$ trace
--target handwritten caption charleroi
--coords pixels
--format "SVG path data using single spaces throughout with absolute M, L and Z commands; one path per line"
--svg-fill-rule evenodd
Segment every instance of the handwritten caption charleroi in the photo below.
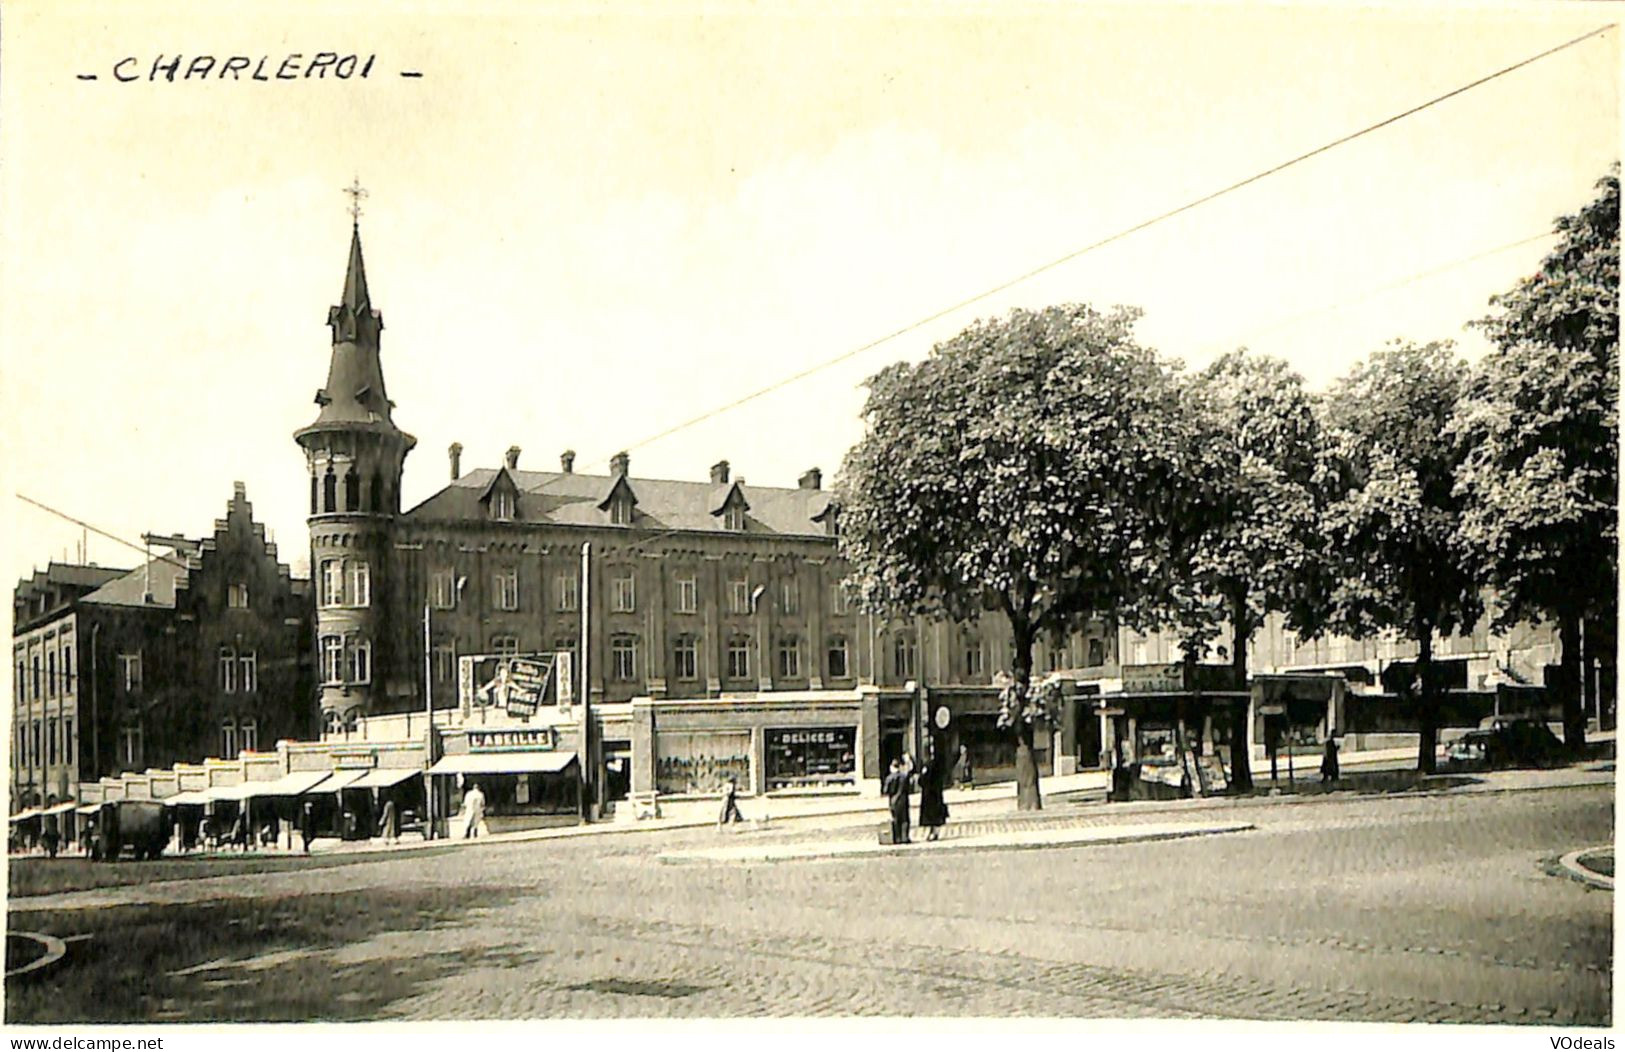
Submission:
M 307 55 L 303 53 L 250 56 L 235 55 L 222 58 L 210 55 L 156 55 L 150 59 L 134 56 L 121 57 L 112 64 L 109 78 L 121 82 L 161 82 L 225 80 L 239 81 L 350 80 L 368 79 L 373 75 L 377 59 L 376 54 L 345 54 L 323 51 Z M 80 73 L 79 80 L 102 80 L 98 73 Z M 399 71 L 400 77 L 417 78 L 423 75 L 416 71 Z

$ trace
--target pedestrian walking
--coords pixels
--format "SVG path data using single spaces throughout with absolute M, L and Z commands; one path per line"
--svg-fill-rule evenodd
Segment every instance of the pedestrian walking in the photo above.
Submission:
M 894 844 L 910 844 L 909 827 L 909 800 L 911 784 L 911 773 L 903 761 L 899 759 L 892 762 L 889 773 L 882 786 L 883 791 L 888 798 L 891 821 L 891 839 Z
M 1335 787 L 1340 778 L 1339 748 L 1335 739 L 1332 735 L 1328 734 L 1325 745 L 1321 768 L 1322 785 L 1328 788 Z
M 42 842 L 47 856 L 53 859 L 57 856 L 61 840 L 57 826 L 52 822 L 46 822 L 42 834 Z
M 926 835 L 927 842 L 939 840 L 941 828 L 946 822 L 949 812 L 944 795 L 947 772 L 942 759 L 933 745 L 919 774 L 918 781 L 920 790 L 919 825 L 928 831 Z
M 311 845 L 315 831 L 314 805 L 313 801 L 306 801 L 303 805 L 299 827 L 303 845 L 303 852 L 308 855 L 311 849 Z
M 961 790 L 969 790 L 972 786 L 972 765 L 967 746 L 961 743 L 959 750 L 959 755 L 956 765 L 958 772 L 958 780 Z
M 719 830 L 731 822 L 744 822 L 743 816 L 737 801 L 738 788 L 736 776 L 730 775 L 723 785 L 723 799 L 718 821 Z
M 379 833 L 387 842 L 392 843 L 398 841 L 400 829 L 400 822 L 395 802 L 391 800 L 386 800 L 381 815 L 379 827 Z

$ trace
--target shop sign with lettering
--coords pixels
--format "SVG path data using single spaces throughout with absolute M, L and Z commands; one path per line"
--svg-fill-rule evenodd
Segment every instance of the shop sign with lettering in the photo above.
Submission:
M 556 727 L 536 727 L 532 728 L 513 728 L 497 730 L 470 730 L 466 732 L 470 752 L 486 752 L 544 750 L 553 750 L 557 748 L 558 738 Z
M 1125 692 L 1134 693 L 1175 692 L 1186 690 L 1183 666 L 1179 664 L 1159 664 L 1155 665 L 1134 665 L 1122 667 L 1123 688 Z
M 370 769 L 376 766 L 376 756 L 370 752 L 359 752 L 355 753 L 333 753 L 334 766 L 336 770 Z

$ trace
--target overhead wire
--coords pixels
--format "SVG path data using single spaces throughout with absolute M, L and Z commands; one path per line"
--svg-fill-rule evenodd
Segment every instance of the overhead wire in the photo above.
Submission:
M 1524 58 L 1397 113 L 1123 229 L 1056 258 L 861 345 L 641 439 L 623 448 L 629 450 L 647 446 L 850 360 L 963 309 L 994 296 L 1092 252 L 1209 203 L 1408 118 L 1616 28 L 1614 24 L 1606 24 Z M 593 464 L 607 463 L 607 458 L 592 460 Z

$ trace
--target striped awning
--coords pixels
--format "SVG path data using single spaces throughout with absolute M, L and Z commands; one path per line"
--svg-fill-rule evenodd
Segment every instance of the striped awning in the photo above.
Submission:
M 40 813 L 40 809 L 36 807 L 31 807 L 14 814 L 9 817 L 9 821 L 14 822 L 24 821 L 33 818 L 38 817 Z
M 72 801 L 69 801 L 48 807 L 40 811 L 40 815 L 53 815 L 66 813 L 75 809 L 77 805 Z

